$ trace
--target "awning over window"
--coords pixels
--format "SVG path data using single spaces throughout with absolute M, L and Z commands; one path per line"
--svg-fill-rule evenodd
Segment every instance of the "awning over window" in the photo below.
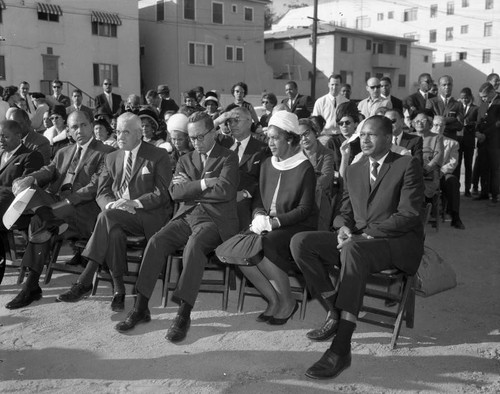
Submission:
M 55 5 L 44 3 L 37 3 L 37 11 L 41 13 L 45 13 L 50 14 L 62 16 L 63 14 L 61 7 L 59 5 Z
M 5 10 L 6 8 L 5 2 L 2 0 L 0 0 L 0 9 Z
M 92 11 L 91 17 L 91 21 L 94 22 L 110 24 L 115 25 L 122 25 L 122 22 L 118 15 L 118 14 L 109 13 L 105 12 L 97 11 Z

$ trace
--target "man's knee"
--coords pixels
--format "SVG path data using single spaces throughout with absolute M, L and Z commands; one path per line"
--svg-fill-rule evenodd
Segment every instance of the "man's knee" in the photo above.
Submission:
M 301 260 L 301 258 L 307 251 L 310 246 L 311 232 L 303 232 L 296 234 L 291 238 L 290 247 L 291 253 L 293 257 L 297 262 Z

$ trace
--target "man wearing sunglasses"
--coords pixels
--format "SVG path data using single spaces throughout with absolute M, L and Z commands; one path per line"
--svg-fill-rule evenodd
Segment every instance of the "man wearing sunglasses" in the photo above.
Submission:
M 123 101 L 121 96 L 112 92 L 113 85 L 111 79 L 107 78 L 103 82 L 103 93 L 95 97 L 95 114 L 99 113 L 99 110 L 103 113 L 107 114 L 111 117 L 117 117 L 124 112 L 124 106 Z
M 71 104 L 71 99 L 67 96 L 63 94 L 62 93 L 62 82 L 57 79 L 52 82 L 52 89 L 53 93 L 52 97 L 58 102 L 65 107 L 65 108 L 70 106 Z
M 178 313 L 167 332 L 166 339 L 171 342 L 180 342 L 186 337 L 191 321 L 190 315 L 197 297 L 208 255 L 220 244 L 238 232 L 238 220 L 236 206 L 236 197 L 239 179 L 238 168 L 238 157 L 236 153 L 216 143 L 216 132 L 212 118 L 205 112 L 196 112 L 189 117 L 187 128 L 189 137 L 195 150 L 179 157 L 176 170 L 169 188 L 170 194 L 174 201 L 181 205 L 172 219 L 149 240 L 145 250 L 139 276 L 136 284 L 137 294 L 135 305 L 125 320 L 115 325 L 116 331 L 123 332 L 131 330 L 139 323 L 151 321 L 151 317 L 148 304 L 163 266 L 168 256 L 183 247 L 183 269 L 172 297 L 180 302 Z
M 366 89 L 369 95 L 367 98 L 359 102 L 358 107 L 359 112 L 366 118 L 368 118 L 376 114 L 378 109 L 381 107 L 392 109 L 392 104 L 390 100 L 382 97 L 381 94 L 381 83 L 378 78 L 372 77 L 367 80 Z

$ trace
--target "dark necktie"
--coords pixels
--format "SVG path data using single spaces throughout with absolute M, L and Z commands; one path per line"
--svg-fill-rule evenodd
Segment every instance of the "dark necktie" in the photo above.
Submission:
M 372 165 L 372 169 L 370 173 L 370 187 L 372 188 L 375 183 L 377 178 L 378 172 L 379 163 L 377 162 L 373 162 Z
M 239 151 L 241 144 L 242 143 L 238 141 L 236 145 L 236 147 L 234 151 L 238 156 L 239 158 Z
M 73 175 L 75 174 L 81 157 L 82 148 L 81 146 L 77 146 L 77 148 L 68 169 L 68 173 L 69 173 Z
M 132 160 L 133 160 L 132 156 L 132 152 L 129 152 L 127 162 L 126 168 L 124 176 L 123 181 L 120 188 L 118 193 L 118 197 L 121 198 L 127 190 L 131 176 L 132 170 Z

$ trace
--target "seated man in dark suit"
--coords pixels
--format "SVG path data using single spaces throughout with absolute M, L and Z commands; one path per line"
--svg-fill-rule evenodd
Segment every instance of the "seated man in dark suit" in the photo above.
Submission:
M 314 106 L 314 102 L 310 96 L 302 95 L 298 93 L 298 87 L 296 81 L 288 81 L 285 87 L 285 92 L 288 98 L 282 100 L 282 103 L 286 106 L 288 111 L 296 114 L 299 119 L 303 118 L 307 118 L 311 115 Z
M 207 255 L 221 243 L 236 233 L 238 229 L 238 222 L 236 208 L 236 194 L 238 183 L 238 158 L 235 153 L 215 143 L 216 132 L 211 117 L 202 111 L 190 115 L 188 123 L 188 133 L 195 150 L 180 157 L 169 191 L 174 201 L 180 203 L 180 207 L 172 219 L 148 241 L 136 286 L 138 294 L 135 305 L 125 320 L 116 325 L 116 329 L 120 332 L 128 331 L 141 322 L 147 322 L 151 319 L 148 303 L 163 265 L 170 254 L 183 247 L 183 269 L 173 296 L 181 302 L 178 313 L 167 333 L 166 338 L 173 343 L 185 339 L 191 321 L 190 314 L 197 297 L 205 266 L 208 260 Z
M 239 173 L 240 179 L 236 198 L 240 231 L 241 229 L 249 228 L 252 218 L 252 199 L 256 195 L 259 182 L 260 168 L 261 162 L 271 153 L 266 149 L 267 145 L 253 137 L 251 132 L 252 120 L 250 112 L 245 107 L 237 107 L 228 112 L 225 112 L 222 116 L 231 133 L 232 138 L 225 138 L 221 140 L 221 145 L 236 152 L 239 160 Z
M 109 268 L 113 279 L 114 295 L 111 306 L 112 311 L 120 311 L 124 310 L 125 288 L 122 276 L 127 272 L 126 235 L 141 235 L 148 239 L 161 228 L 170 217 L 172 212 L 172 206 L 168 192 L 168 189 L 172 176 L 168 154 L 165 149 L 160 149 L 142 141 L 142 129 L 139 117 L 131 113 L 124 113 L 118 118 L 117 129 L 117 140 L 120 150 L 110 153 L 105 160 L 105 165 L 99 179 L 99 185 L 96 200 L 102 210 L 97 219 L 97 223 L 82 255 L 89 260 L 85 269 L 71 289 L 58 297 L 59 301 L 76 302 L 91 291 L 93 278 L 99 267 L 105 262 Z
M 390 78 L 386 76 L 385 76 L 380 79 L 381 91 L 381 96 L 384 98 L 389 99 L 392 105 L 392 108 L 399 110 L 402 114 L 403 108 L 403 104 L 402 100 L 391 95 L 392 82 Z
M 91 122 L 86 113 L 79 111 L 74 111 L 68 118 L 68 127 L 76 142 L 59 150 L 50 164 L 27 176 L 16 180 L 13 185 L 13 191 L 15 195 L 32 186 L 36 191 L 26 209 L 34 209 L 35 215 L 31 221 L 31 236 L 22 261 L 22 265 L 30 270 L 28 277 L 20 293 L 5 306 L 9 309 L 17 309 L 28 305 L 41 298 L 42 291 L 37 282 L 50 253 L 51 238 L 67 229 L 63 236 L 68 239 L 81 238 L 89 238 L 100 210 L 95 200 L 97 189 L 97 181 L 104 164 L 105 155 L 115 149 L 93 138 L 93 130 Z
M 308 288 L 328 310 L 327 319 L 321 328 L 307 333 L 311 340 L 325 340 L 335 336 L 331 346 L 319 361 L 306 371 L 306 376 L 317 379 L 333 378 L 351 365 L 351 338 L 356 326 L 357 316 L 363 301 L 367 278 L 370 273 L 392 268 L 397 268 L 411 275 L 417 271 L 423 252 L 423 226 L 420 213 L 424 198 L 422 167 L 416 158 L 390 152 L 392 137 L 391 121 L 381 116 L 373 116 L 365 122 L 360 133 L 361 147 L 365 158 L 347 167 L 345 178 L 345 186 L 339 215 L 334 220 L 333 226 L 338 232 L 307 232 L 296 234 L 290 243 L 292 255 L 304 274 Z M 343 272 L 338 288 L 334 288 L 329 278 L 329 272 L 334 265 L 341 263 Z
M 40 153 L 32 151 L 24 146 L 21 139 L 22 135 L 21 128 L 17 122 L 10 120 L 5 120 L 0 123 L 0 219 L 15 198 L 12 192 L 12 184 L 14 180 L 20 177 L 25 176 L 39 169 L 43 166 L 43 159 Z M 3 242 L 0 242 L 0 284 L 2 281 L 5 270 L 5 252 L 3 249 Z M 2 233 L 0 239 L 6 238 L 6 229 L 0 220 L 0 233 Z
M 393 144 L 400 146 L 410 151 L 411 151 L 412 156 L 416 157 L 423 165 L 423 139 L 417 135 L 404 132 L 403 128 L 404 126 L 404 118 L 402 112 L 393 108 L 392 110 L 388 110 L 384 116 L 391 120 L 392 125 L 393 139 Z

